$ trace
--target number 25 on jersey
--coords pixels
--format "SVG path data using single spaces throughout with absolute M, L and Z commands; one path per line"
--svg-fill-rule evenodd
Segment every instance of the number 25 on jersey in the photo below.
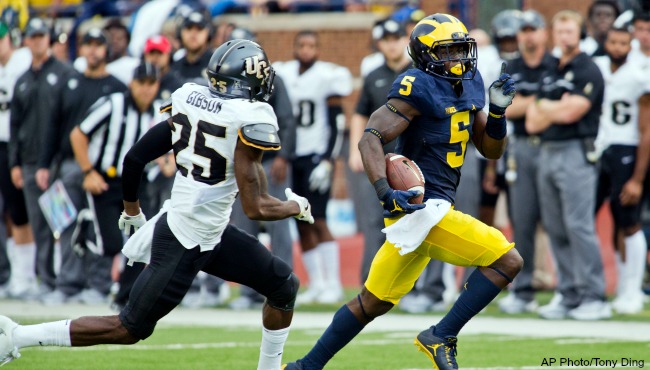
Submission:
M 200 182 L 210 185 L 214 185 L 226 179 L 226 172 L 227 160 L 217 151 L 219 140 L 226 137 L 226 127 L 200 120 L 195 124 L 191 124 L 186 114 L 178 113 L 173 118 L 173 123 L 177 131 L 180 130 L 180 134 L 173 144 L 173 148 L 179 170 L 183 176 L 191 175 L 194 180 Z

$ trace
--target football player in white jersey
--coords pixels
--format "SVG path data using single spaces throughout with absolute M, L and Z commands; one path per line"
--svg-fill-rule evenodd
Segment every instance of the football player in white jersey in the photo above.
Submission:
M 0 240 L 0 253 L 4 254 L 3 259 L 5 264 L 9 260 L 12 267 L 9 282 L 5 287 L 0 282 L 0 295 L 8 295 L 14 298 L 27 298 L 35 292 L 37 283 L 35 271 L 36 247 L 31 227 L 28 218 L 23 191 L 19 189 L 12 183 L 10 174 L 8 146 L 10 139 L 10 109 L 14 86 L 18 78 L 29 69 L 31 62 L 31 53 L 28 48 L 15 49 L 18 42 L 16 32 L 21 33 L 17 26 L 12 27 L 4 18 L 0 22 L 0 192 L 4 205 L 0 210 L 0 216 L 4 221 L 5 211 L 11 221 L 11 231 L 13 239 Z M 13 253 L 5 253 L 6 247 L 13 240 Z M 4 222 L 0 222 L 0 227 L 5 228 Z
M 342 144 L 342 133 L 344 121 L 341 105 L 342 98 L 350 94 L 352 90 L 351 74 L 347 68 L 331 63 L 318 60 L 318 35 L 313 31 L 300 31 L 294 39 L 294 60 L 275 63 L 274 68 L 285 83 L 297 119 L 296 158 L 292 164 L 292 179 L 294 189 L 300 194 L 304 194 L 312 206 L 312 212 L 316 222 L 312 225 L 301 222 L 298 226 L 302 250 L 302 256 L 309 278 L 309 289 L 297 297 L 297 303 L 307 303 L 317 301 L 324 303 L 336 303 L 344 297 L 340 282 L 338 245 L 332 236 L 326 222 L 326 208 L 330 196 L 333 162 L 338 155 Z
M 196 274 L 200 271 L 249 286 L 266 296 L 263 312 L 263 332 L 258 369 L 279 370 L 284 344 L 287 338 L 299 282 L 287 264 L 273 255 L 255 238 L 228 224 L 232 204 L 239 191 L 244 210 L 248 217 L 260 220 L 276 220 L 292 216 L 302 221 L 313 222 L 308 201 L 287 189 L 287 202 L 271 197 L 266 190 L 266 179 L 261 163 L 262 151 L 280 149 L 276 118 L 271 107 L 265 103 L 271 93 L 274 73 L 263 49 L 249 40 L 230 40 L 215 50 L 208 66 L 209 87 L 188 83 L 172 94 L 171 102 L 162 107 L 173 116 L 150 129 L 127 154 L 123 169 L 124 210 L 118 224 L 129 234 L 131 228 L 140 230 L 130 238 L 123 252 L 131 260 L 149 263 L 134 284 L 128 303 L 119 315 L 83 318 L 25 326 L 18 325 L 5 316 L 0 317 L 0 364 L 19 358 L 19 348 L 34 346 L 86 346 L 100 344 L 132 344 L 151 336 L 157 322 L 180 303 Z M 171 199 L 156 216 L 147 223 L 141 212 L 137 195 L 143 168 L 149 162 L 173 149 L 178 168 Z
M 650 60 L 645 58 L 627 58 L 631 48 L 632 34 L 625 28 L 612 28 L 608 32 L 605 44 L 606 56 L 595 57 L 594 61 L 601 71 L 605 81 L 605 92 L 596 145 L 597 152 L 602 153 L 600 159 L 596 211 L 608 196 L 615 225 L 615 241 L 618 251 L 618 285 L 613 307 L 618 312 L 624 314 L 639 313 L 643 308 L 643 299 L 642 284 L 647 253 L 647 243 L 641 228 L 640 218 L 642 189 L 650 157 L 650 77 L 647 72 L 650 67 Z

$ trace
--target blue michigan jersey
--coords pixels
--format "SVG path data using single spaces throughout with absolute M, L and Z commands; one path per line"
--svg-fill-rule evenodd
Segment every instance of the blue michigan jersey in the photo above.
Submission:
M 463 93 L 457 96 L 451 83 L 445 79 L 432 76 L 418 69 L 409 69 L 395 80 L 388 95 L 388 99 L 401 99 L 417 109 L 422 114 L 415 118 L 398 139 L 396 152 L 414 160 L 423 172 L 425 179 L 425 199 L 444 199 L 454 203 L 456 191 L 460 178 L 460 170 L 465 158 L 467 143 L 471 137 L 475 113 L 481 110 L 485 104 L 485 92 L 482 78 L 478 72 L 473 80 L 463 80 Z

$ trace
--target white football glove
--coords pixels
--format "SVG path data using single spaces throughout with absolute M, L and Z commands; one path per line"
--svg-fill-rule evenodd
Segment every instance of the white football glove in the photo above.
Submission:
M 311 207 L 309 201 L 305 198 L 297 195 L 289 188 L 285 188 L 285 194 L 289 201 L 295 201 L 299 205 L 301 212 L 297 215 L 293 217 L 299 220 L 307 222 L 311 224 L 314 224 L 314 219 L 311 213 Z
M 512 78 L 509 74 L 505 73 L 506 63 L 502 63 L 502 64 L 500 77 L 491 84 L 489 88 L 489 103 L 504 110 L 511 104 L 516 92 L 514 80 Z
M 312 171 L 309 177 L 309 190 L 313 192 L 317 191 L 322 194 L 328 191 L 330 188 L 332 177 L 332 164 L 326 160 L 322 160 Z
M 133 234 L 141 227 L 147 222 L 146 218 L 140 208 L 140 212 L 135 216 L 131 216 L 122 211 L 118 224 L 119 229 L 123 231 L 128 237 Z

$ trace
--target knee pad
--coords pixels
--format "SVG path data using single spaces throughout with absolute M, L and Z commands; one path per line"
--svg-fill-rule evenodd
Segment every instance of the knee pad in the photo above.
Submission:
M 293 310 L 298 290 L 300 284 L 299 280 L 295 274 L 291 272 L 282 285 L 277 289 L 266 297 L 268 305 L 276 309 L 283 311 L 291 311 Z

